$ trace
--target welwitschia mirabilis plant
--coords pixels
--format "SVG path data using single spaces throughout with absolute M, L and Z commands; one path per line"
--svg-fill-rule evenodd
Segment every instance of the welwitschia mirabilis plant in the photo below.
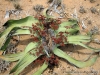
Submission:
M 40 60 L 40 61 L 44 63 L 41 64 L 43 64 L 41 68 L 34 74 L 32 75 L 41 75 L 42 72 L 50 65 L 54 65 L 54 66 L 58 64 L 58 60 L 57 56 L 63 58 L 72 64 L 73 64 L 78 67 L 81 68 L 90 66 L 94 64 L 98 56 L 92 58 L 86 61 L 80 61 L 73 58 L 68 55 L 60 49 L 57 47 L 61 46 L 65 46 L 65 44 L 70 44 L 79 45 L 83 47 L 89 49 L 94 51 L 92 52 L 99 52 L 100 50 L 100 49 L 96 49 L 86 45 L 84 43 L 90 42 L 92 39 L 93 38 L 89 35 L 83 35 L 80 33 L 79 32 L 79 28 L 80 30 L 77 20 L 70 20 L 63 22 L 62 23 L 60 19 L 56 19 L 45 14 L 44 15 L 46 16 L 40 15 L 39 15 L 35 17 L 31 16 L 18 20 L 10 20 L 6 22 L 4 26 L 7 28 L 0 34 L 0 50 L 5 51 L 10 41 L 11 37 L 15 36 L 26 35 L 31 35 L 32 39 L 33 38 L 32 42 L 31 42 L 26 46 L 25 50 L 22 51 L 24 52 L 21 52 L 14 54 L 1 55 L 0 58 L 5 60 L 8 61 L 18 61 L 17 65 L 12 69 L 10 73 L 14 73 L 14 75 L 18 75 L 21 71 L 23 71 L 25 67 L 26 67 L 31 63 L 34 61 L 34 62 L 38 62 L 35 60 Z M 39 59 L 40 58 L 42 58 L 42 61 Z

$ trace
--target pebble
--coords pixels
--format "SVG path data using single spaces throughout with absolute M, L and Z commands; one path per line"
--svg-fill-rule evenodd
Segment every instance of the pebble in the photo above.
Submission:
M 91 4 L 92 3 L 96 2 L 96 0 L 90 0 Z
M 96 8 L 92 7 L 90 9 L 93 14 L 95 14 L 99 11 L 97 11 Z
M 92 24 L 91 20 L 88 20 L 88 23 L 89 25 Z
M 87 12 L 86 11 L 83 7 L 82 5 L 79 10 L 79 12 L 83 14 Z

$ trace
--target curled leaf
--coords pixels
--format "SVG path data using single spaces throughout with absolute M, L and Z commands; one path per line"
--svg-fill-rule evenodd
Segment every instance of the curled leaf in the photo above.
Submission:
M 32 24 L 34 24 L 38 22 L 39 21 L 32 16 L 28 16 L 28 17 L 18 20 L 10 20 L 6 22 L 4 26 L 6 26 L 7 29 L 3 30 L 5 31 L 1 33 L 0 36 L 0 49 L 6 41 L 8 34 L 15 28 L 17 28 L 26 27 L 24 26 L 28 27 L 32 27 Z
M 47 18 L 52 18 L 54 17 L 47 14 L 48 10 L 48 8 L 45 8 L 43 11 L 43 15 Z
M 86 35 L 72 35 L 74 36 L 69 36 L 68 35 L 67 40 L 69 44 L 79 45 L 83 47 L 94 51 L 95 52 L 99 52 L 100 50 L 100 49 L 96 49 L 87 45 L 83 44 L 83 42 L 87 42 L 86 43 L 91 41 L 91 37 Z
M 60 57 L 65 59 L 72 64 L 80 68 L 92 66 L 95 62 L 98 56 L 96 56 L 86 61 L 80 61 L 75 59 L 71 57 L 61 50 L 57 48 L 56 47 L 53 51 L 54 54 Z
M 79 42 L 76 43 L 76 44 L 88 49 L 93 50 L 95 52 L 100 52 L 100 48 L 97 49 L 84 44 Z

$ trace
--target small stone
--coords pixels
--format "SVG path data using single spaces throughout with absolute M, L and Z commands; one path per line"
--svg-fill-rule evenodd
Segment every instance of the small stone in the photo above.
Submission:
M 34 10 L 39 13 L 44 9 L 43 5 L 41 5 L 37 4 L 37 5 L 33 7 Z
M 95 34 L 99 33 L 99 28 L 96 26 L 94 26 L 90 31 L 90 32 L 92 35 Z
M 79 12 L 83 14 L 84 13 L 86 13 L 86 10 L 82 7 L 84 6 L 80 6 Z
M 54 1 L 52 0 L 48 0 L 48 3 L 52 3 Z
M 52 75 L 57 75 L 59 74 L 55 72 L 54 71 Z
M 7 19 L 10 17 L 10 12 L 8 11 L 7 10 L 4 18 Z
M 100 5 L 100 4 L 95 5 L 98 6 Z
M 93 14 L 97 13 L 97 12 L 96 8 L 92 7 L 90 9 Z
M 91 4 L 92 3 L 96 2 L 96 0 L 90 0 Z
M 21 6 L 19 4 L 15 3 L 14 6 L 16 10 L 22 10 Z
M 93 41 L 98 44 L 100 44 L 100 40 L 98 39 L 94 39 Z
M 88 23 L 89 25 L 92 24 L 91 20 L 88 20 Z

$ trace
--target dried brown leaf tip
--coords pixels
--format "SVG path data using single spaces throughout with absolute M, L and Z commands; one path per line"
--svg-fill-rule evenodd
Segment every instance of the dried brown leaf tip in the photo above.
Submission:
M 33 8 L 35 11 L 39 13 L 40 12 L 44 9 L 43 5 L 40 5 L 38 4 L 33 7 Z

